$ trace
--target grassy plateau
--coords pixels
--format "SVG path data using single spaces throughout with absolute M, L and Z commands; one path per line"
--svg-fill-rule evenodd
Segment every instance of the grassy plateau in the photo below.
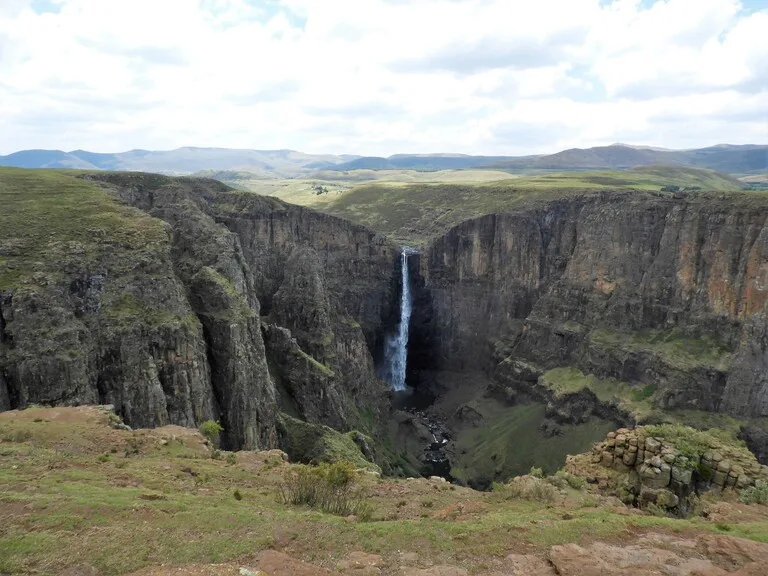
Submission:
M 221 177 L 222 181 L 244 190 L 277 197 L 288 202 L 307 206 L 363 224 L 405 243 L 418 244 L 465 220 L 489 213 L 506 211 L 568 195 L 604 190 L 623 191 L 658 191 L 665 186 L 720 192 L 742 190 L 746 184 L 729 176 L 712 171 L 685 167 L 651 166 L 624 171 L 566 172 L 532 171 L 513 173 L 496 170 L 447 170 L 431 172 L 408 170 L 354 170 L 342 172 L 323 171 L 306 178 L 285 180 L 255 178 L 245 173 L 227 173 Z
M 474 573 L 490 570 L 510 553 L 543 554 L 550 545 L 599 539 L 620 543 L 634 541 L 639 533 L 651 531 L 673 534 L 719 533 L 726 521 L 728 534 L 768 543 L 768 508 L 730 504 L 717 515 L 681 520 L 631 512 L 614 501 L 582 490 L 568 489 L 551 492 L 544 501 L 498 492 L 483 493 L 437 481 L 383 479 L 363 472 L 359 483 L 369 510 L 366 518 L 343 518 L 305 507 L 283 504 L 278 488 L 293 468 L 276 452 L 213 453 L 196 431 L 175 427 L 130 431 L 111 429 L 107 412 L 92 408 L 38 408 L 0 413 L 0 573 L 54 574 L 72 566 L 87 563 L 106 575 L 129 573 L 154 564 L 246 562 L 262 550 L 275 550 L 330 568 L 353 550 L 378 554 L 396 564 L 405 552 L 417 552 L 424 562 L 462 566 Z

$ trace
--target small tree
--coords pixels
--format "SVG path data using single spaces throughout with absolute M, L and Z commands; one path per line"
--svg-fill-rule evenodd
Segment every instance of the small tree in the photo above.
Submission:
M 218 447 L 218 443 L 220 434 L 224 429 L 217 421 L 209 420 L 200 425 L 199 432 L 213 445 Z

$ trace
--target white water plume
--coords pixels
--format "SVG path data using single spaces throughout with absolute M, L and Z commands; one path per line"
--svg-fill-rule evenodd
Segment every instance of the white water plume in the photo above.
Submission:
M 408 257 L 416 251 L 412 248 L 404 247 L 401 253 L 401 270 L 402 290 L 400 304 L 400 320 L 396 334 L 389 337 L 387 341 L 386 357 L 388 365 L 387 369 L 394 391 L 406 391 L 406 378 L 409 326 L 412 310 L 412 299 L 409 274 Z

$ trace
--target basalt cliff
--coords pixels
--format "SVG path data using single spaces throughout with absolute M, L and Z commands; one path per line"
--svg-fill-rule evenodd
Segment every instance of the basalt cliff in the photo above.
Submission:
M 462 223 L 427 245 L 412 263 L 417 284 L 412 336 L 415 343 L 410 359 L 413 371 L 436 369 L 460 371 L 480 369 L 492 374 L 497 387 L 537 394 L 547 400 L 567 401 L 568 383 L 547 376 L 554 369 L 568 367 L 572 373 L 625 387 L 650 410 L 633 415 L 629 404 L 615 407 L 626 420 L 652 419 L 662 411 L 696 410 L 755 420 L 768 416 L 768 323 L 765 318 L 768 295 L 768 202 L 750 194 L 696 195 L 633 192 L 589 194 L 569 197 L 526 210 L 488 215 Z M 606 404 L 593 396 L 585 402 L 582 394 L 572 411 L 549 407 L 555 418 L 577 420 Z
M 386 399 L 387 386 L 376 377 L 373 360 L 393 308 L 396 247 L 377 234 L 343 220 L 267 198 L 238 193 L 212 180 L 166 178 L 153 175 L 107 173 L 83 177 L 76 214 L 88 212 L 88 201 L 102 204 L 98 225 L 86 230 L 50 231 L 47 237 L 33 239 L 4 232 L 0 252 L 9 271 L 0 290 L 0 410 L 37 405 L 111 404 L 131 427 L 153 427 L 171 424 L 194 427 L 211 418 L 222 422 L 226 447 L 255 449 L 277 447 L 281 430 L 278 414 L 281 409 L 305 420 L 344 430 L 357 426 L 366 413 L 377 417 Z M 19 190 L 33 187 L 35 174 L 15 172 Z M 43 253 L 36 262 L 28 250 L 32 240 L 42 245 Z M 66 193 L 53 187 L 47 192 L 53 199 Z M 127 235 L 123 227 L 138 222 L 141 226 Z
M 286 426 L 279 414 L 344 431 L 360 428 L 370 433 L 391 417 L 387 385 L 376 374 L 386 335 L 396 327 L 400 292 L 399 247 L 373 231 L 341 219 L 265 197 L 237 191 L 210 180 L 138 174 L 101 173 L 66 177 L 86 187 L 60 215 L 87 213 L 99 201 L 111 207 L 63 231 L 44 227 L 58 215 L 14 197 L 20 218 L 31 224 L 0 232 L 0 411 L 32 405 L 111 404 L 130 426 L 197 425 L 210 418 L 222 421 L 225 444 L 232 448 L 270 448 L 280 445 Z M 518 394 L 546 403 L 546 417 L 554 426 L 580 423 L 594 414 L 621 424 L 658 419 L 660 414 L 687 411 L 729 415 L 744 423 L 742 433 L 762 461 L 768 452 L 763 418 L 768 417 L 768 226 L 768 203 L 759 196 L 633 192 L 571 195 L 534 206 L 468 220 L 426 244 L 410 260 L 414 302 L 408 358 L 410 383 L 427 386 L 426 372 L 479 373 L 489 382 L 487 392 L 514 405 Z M 485 424 L 473 405 L 452 405 L 451 411 L 477 428 Z M 35 172 L 14 172 L 19 191 L 34 185 Z M 53 201 L 68 192 L 65 185 L 49 189 Z

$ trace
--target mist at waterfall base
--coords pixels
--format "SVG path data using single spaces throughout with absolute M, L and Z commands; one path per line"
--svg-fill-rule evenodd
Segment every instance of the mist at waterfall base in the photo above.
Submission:
M 395 392 L 403 392 L 407 390 L 406 381 L 407 355 L 408 349 L 409 327 L 412 309 L 412 298 L 408 260 L 410 255 L 417 252 L 414 248 L 404 247 L 400 256 L 401 278 L 402 289 L 400 300 L 400 319 L 395 333 L 387 337 L 385 348 L 383 375 L 384 379 L 390 382 Z

